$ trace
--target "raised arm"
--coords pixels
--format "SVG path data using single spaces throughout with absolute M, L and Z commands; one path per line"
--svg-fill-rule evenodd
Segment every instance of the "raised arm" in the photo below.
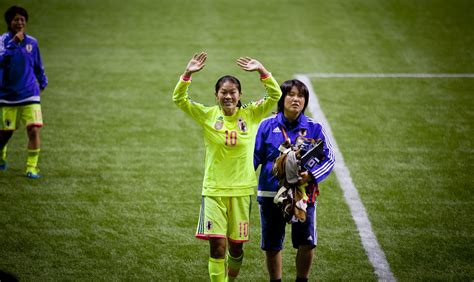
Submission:
M 208 111 L 208 107 L 194 101 L 192 101 L 188 94 L 188 89 L 191 83 L 191 75 L 194 73 L 199 71 L 204 68 L 207 55 L 205 52 L 203 52 L 194 55 L 189 61 L 173 92 L 173 100 L 176 105 L 193 119 L 201 124 L 205 121 L 206 116 L 205 116 Z
M 271 110 L 277 103 L 280 98 L 282 94 L 281 90 L 279 85 L 268 70 L 258 60 L 248 57 L 240 57 L 236 62 L 243 70 L 251 72 L 256 71 L 260 74 L 260 78 L 266 90 L 266 94 L 263 98 L 256 102 L 251 106 L 252 110 L 256 119 L 259 120 L 263 119 Z

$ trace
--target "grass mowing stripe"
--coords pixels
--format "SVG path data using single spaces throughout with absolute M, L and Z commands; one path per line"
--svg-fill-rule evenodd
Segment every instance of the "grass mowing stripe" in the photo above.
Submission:
M 309 79 L 306 75 L 297 75 L 295 77 L 307 85 L 311 98 L 308 104 L 310 111 L 317 120 L 322 123 L 329 137 L 333 144 L 334 150 L 336 157 L 336 162 L 334 170 L 341 187 L 344 192 L 344 197 L 351 211 L 352 216 L 356 224 L 363 245 L 368 257 L 374 268 L 376 274 L 381 281 L 396 281 L 394 276 L 386 259 L 385 255 L 378 242 L 373 231 L 365 209 L 361 201 L 356 187 L 353 182 L 349 171 L 344 162 L 343 156 L 338 146 L 328 122 L 320 106 L 315 92 Z

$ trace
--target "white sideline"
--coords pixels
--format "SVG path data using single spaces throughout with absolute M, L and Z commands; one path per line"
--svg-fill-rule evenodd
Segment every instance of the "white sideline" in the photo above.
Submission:
M 361 240 L 362 244 L 369 259 L 374 268 L 375 273 L 378 277 L 379 281 L 396 281 L 394 276 L 387 261 L 384 253 L 379 244 L 373 231 L 365 209 L 362 203 L 357 190 L 351 178 L 349 170 L 346 166 L 341 152 L 338 146 L 328 122 L 320 106 L 319 102 L 308 75 L 298 74 L 294 76 L 307 86 L 311 97 L 309 100 L 308 107 L 314 118 L 323 125 L 327 134 L 330 139 L 333 146 L 336 160 L 334 169 L 337 178 L 343 191 L 344 197 L 350 209 L 353 218 L 356 224 Z
M 441 73 L 437 74 L 431 73 L 311 73 L 307 74 L 295 75 L 298 76 L 303 76 L 315 78 L 474 78 L 474 73 Z

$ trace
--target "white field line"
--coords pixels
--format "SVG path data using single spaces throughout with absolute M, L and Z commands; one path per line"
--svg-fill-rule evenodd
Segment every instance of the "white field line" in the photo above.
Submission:
M 441 73 L 437 74 L 431 73 L 311 73 L 307 74 L 298 74 L 295 76 L 305 76 L 311 78 L 474 78 L 474 73 Z
M 350 209 L 353 218 L 356 224 L 361 240 L 362 244 L 369 259 L 374 268 L 375 273 L 378 277 L 379 281 L 396 281 L 394 276 L 387 261 L 384 253 L 379 244 L 373 231 L 364 206 L 357 190 L 350 175 L 349 170 L 345 164 L 342 154 L 338 146 L 328 122 L 320 106 L 319 102 L 308 75 L 300 74 L 294 76 L 308 87 L 310 97 L 308 107 L 314 118 L 323 125 L 327 134 L 330 139 L 333 146 L 336 160 L 334 169 L 337 178 L 343 191 L 344 197 Z

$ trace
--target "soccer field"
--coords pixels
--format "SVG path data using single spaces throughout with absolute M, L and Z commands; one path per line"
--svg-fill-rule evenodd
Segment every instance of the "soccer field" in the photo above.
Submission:
M 474 77 L 329 77 L 316 74 L 474 74 L 474 32 L 472 28 L 473 3 L 469 0 L 371 0 L 231 1 L 207 0 L 161 1 L 143 0 L 122 1 L 24 0 L 20 1 L 2 0 L 0 6 L 1 14 L 14 3 L 24 6 L 30 14 L 27 32 L 38 39 L 49 85 L 42 97 L 44 122 L 40 167 L 43 178 L 31 181 L 23 176 L 26 154 L 26 132 L 20 129 L 9 143 L 9 170 L 0 174 L 0 276 L 7 272 L 24 281 L 61 280 L 207 281 L 208 243 L 194 238 L 199 211 L 204 162 L 204 149 L 201 129 L 172 103 L 171 92 L 191 55 L 202 50 L 209 52 L 205 69 L 194 76 L 190 92 L 196 101 L 214 104 L 214 83 L 223 74 L 235 75 L 242 81 L 243 102 L 258 99 L 264 92 L 256 74 L 241 71 L 234 62 L 239 56 L 250 56 L 262 61 L 280 83 L 299 74 L 306 74 L 315 91 L 364 206 L 377 239 L 395 278 L 400 281 L 474 280 L 474 144 Z M 318 245 L 310 279 L 319 281 L 336 280 L 373 281 L 378 278 L 364 248 L 339 181 L 334 173 L 322 183 L 318 207 Z M 245 258 L 239 278 L 243 281 L 268 281 L 263 253 L 260 249 L 260 227 L 258 205 L 254 199 L 251 216 L 251 241 L 245 245 Z M 283 281 L 295 280 L 294 255 L 288 232 L 284 253 Z

